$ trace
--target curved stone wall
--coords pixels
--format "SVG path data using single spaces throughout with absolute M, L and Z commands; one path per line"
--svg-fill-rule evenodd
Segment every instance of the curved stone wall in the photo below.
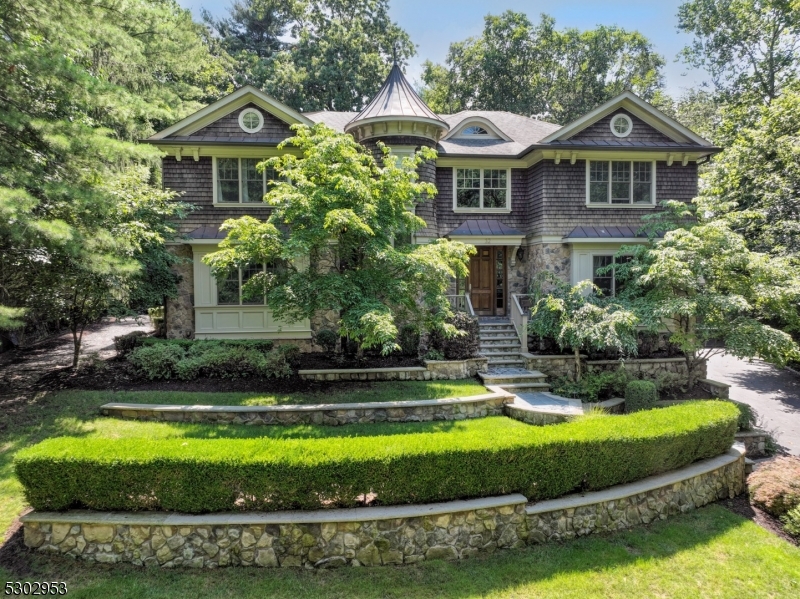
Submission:
M 269 567 L 313 567 L 366 566 L 415 563 L 429 559 L 460 559 L 501 549 L 568 539 L 597 532 L 618 530 L 665 518 L 744 491 L 744 449 L 736 445 L 725 454 L 676 471 L 605 490 L 527 505 L 526 497 L 518 495 L 414 506 L 400 506 L 296 512 L 183 515 L 159 512 L 143 513 L 108 513 L 80 511 L 61 513 L 34 512 L 23 517 L 25 545 L 40 551 L 67 555 L 88 561 L 106 563 L 127 562 L 139 565 L 206 568 L 235 565 Z
M 505 404 L 514 400 L 514 396 L 507 393 L 489 393 L 470 397 L 433 400 L 419 400 L 341 404 L 267 406 L 225 406 L 169 405 L 111 403 L 100 406 L 101 414 L 117 418 L 152 421 L 192 422 L 275 425 L 320 424 L 333 426 L 358 423 L 391 422 L 409 422 L 463 420 L 503 414 Z

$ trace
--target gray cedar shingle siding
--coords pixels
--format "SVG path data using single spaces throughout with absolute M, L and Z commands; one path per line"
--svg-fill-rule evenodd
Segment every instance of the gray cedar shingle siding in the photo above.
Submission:
M 574 166 L 563 160 L 558 166 L 551 160 L 546 160 L 532 168 L 532 188 L 537 189 L 539 172 L 542 178 L 542 206 L 540 218 L 535 200 L 531 205 L 535 216 L 528 231 L 535 235 L 566 235 L 578 225 L 605 226 L 625 225 L 640 228 L 642 216 L 653 213 L 653 209 L 586 207 L 585 184 L 586 171 L 585 161 L 577 160 Z M 689 202 L 697 193 L 697 166 L 693 162 L 684 167 L 678 161 L 668 167 L 665 162 L 656 162 L 656 198 L 658 202 L 669 199 Z M 541 167 L 537 173 L 536 166 Z
M 270 139 L 279 141 L 294 136 L 288 124 L 253 104 L 250 103 L 240 109 L 234 111 L 188 136 L 181 136 L 181 138 L 235 138 L 239 141 Z M 238 119 L 240 113 L 249 107 L 256 110 L 264 117 L 264 124 L 261 130 L 254 134 L 246 133 L 239 125 Z
M 566 143 L 583 142 L 599 142 L 606 141 L 612 144 L 626 143 L 658 145 L 662 143 L 671 144 L 675 141 L 657 130 L 637 117 L 624 110 L 619 109 L 581 131 L 567 140 L 561 140 Z M 626 138 L 618 138 L 611 132 L 610 125 L 612 118 L 618 114 L 625 114 L 630 117 L 633 125 L 632 130 Z
M 527 169 L 511 169 L 511 213 L 495 214 L 485 213 L 455 213 L 453 209 L 453 167 L 437 167 L 436 172 L 436 184 L 439 192 L 436 201 L 436 212 L 439 236 L 443 237 L 467 220 L 472 219 L 498 220 L 513 228 L 524 232 L 527 219 Z
M 270 207 L 249 204 L 247 208 L 214 207 L 213 199 L 212 157 L 200 157 L 199 162 L 190 157 L 185 157 L 179 162 L 173 157 L 167 156 L 162 159 L 163 186 L 174 191 L 184 192 L 180 200 L 194 205 L 197 209 L 192 211 L 179 223 L 179 233 L 188 234 L 200 227 L 218 227 L 226 219 L 239 217 L 246 214 L 261 219 L 267 219 L 270 213 Z

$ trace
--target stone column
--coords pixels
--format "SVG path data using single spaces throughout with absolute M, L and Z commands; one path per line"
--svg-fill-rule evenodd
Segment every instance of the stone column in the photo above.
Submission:
M 173 266 L 173 270 L 179 277 L 177 285 L 177 298 L 168 298 L 166 302 L 165 317 L 166 336 L 171 339 L 192 338 L 195 330 L 194 317 L 194 288 L 193 265 L 193 254 L 191 246 L 187 244 L 176 246 L 169 246 L 169 250 L 181 260 Z

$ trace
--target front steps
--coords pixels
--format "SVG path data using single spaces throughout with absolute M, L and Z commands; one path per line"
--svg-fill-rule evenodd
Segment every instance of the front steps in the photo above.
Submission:
M 479 319 L 479 352 L 488 358 L 488 364 L 490 371 L 494 368 L 524 368 L 524 362 L 520 355 L 521 345 L 514 326 L 508 319 Z

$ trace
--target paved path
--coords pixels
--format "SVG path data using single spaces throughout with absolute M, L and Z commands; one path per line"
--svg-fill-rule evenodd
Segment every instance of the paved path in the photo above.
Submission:
M 800 376 L 789 371 L 778 369 L 759 360 L 747 361 L 730 356 L 715 356 L 710 359 L 708 367 L 708 378 L 731 385 L 730 398 L 752 405 L 761 418 L 761 427 L 774 433 L 778 443 L 788 452 L 795 455 L 800 455 Z
M 0 354 L 0 396 L 21 392 L 31 387 L 45 374 L 71 365 L 73 356 L 73 342 L 71 333 L 67 332 L 57 337 L 48 339 L 27 348 L 15 350 Z M 84 333 L 82 340 L 81 357 L 83 359 L 96 352 L 102 360 L 115 356 L 114 337 L 137 330 L 152 331 L 148 315 L 140 316 L 138 324 L 133 318 L 121 320 L 106 317 L 102 322 L 88 328 Z

